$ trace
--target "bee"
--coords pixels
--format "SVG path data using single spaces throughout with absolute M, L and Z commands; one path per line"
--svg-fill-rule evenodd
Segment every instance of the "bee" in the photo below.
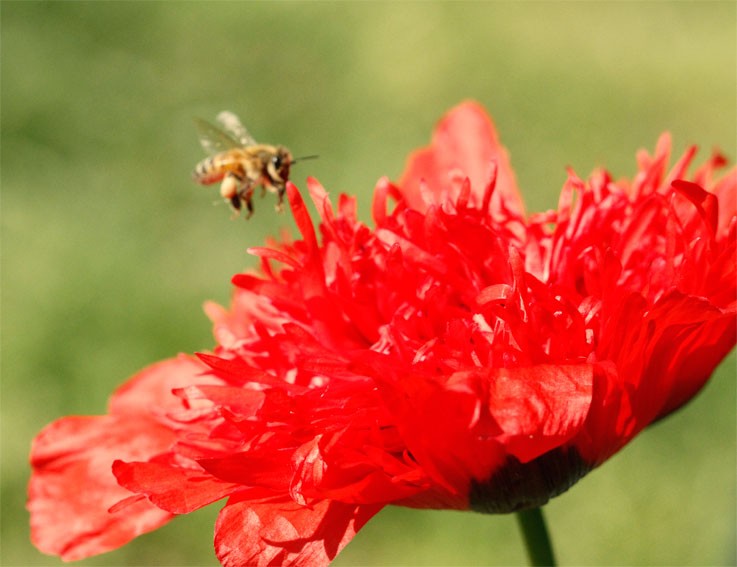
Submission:
M 260 186 L 262 197 L 268 191 L 277 194 L 278 201 L 276 207 L 279 212 L 283 209 L 283 201 L 291 165 L 296 163 L 289 150 L 282 145 L 258 144 L 233 112 L 223 111 L 217 115 L 217 122 L 222 126 L 215 126 L 201 119 L 195 119 L 201 145 L 210 156 L 197 164 L 192 175 L 194 181 L 204 185 L 220 182 L 220 194 L 238 216 L 244 205 L 247 211 L 246 219 L 253 214 L 252 196 L 256 188 Z M 312 158 L 317 156 L 308 156 L 300 159 Z

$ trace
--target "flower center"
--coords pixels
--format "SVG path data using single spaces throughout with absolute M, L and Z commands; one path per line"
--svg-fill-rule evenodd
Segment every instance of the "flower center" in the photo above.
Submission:
M 471 509 L 478 512 L 494 514 L 501 513 L 509 513 L 542 506 L 550 499 L 564 492 L 589 472 L 593 467 L 585 462 L 573 447 L 554 449 L 527 463 L 522 463 L 513 456 L 509 456 L 507 462 L 485 482 L 472 481 L 469 496 L 469 504 Z

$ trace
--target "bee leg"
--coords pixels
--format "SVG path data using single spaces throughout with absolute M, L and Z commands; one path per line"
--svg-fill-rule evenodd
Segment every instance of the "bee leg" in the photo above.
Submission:
M 239 215 L 241 207 L 241 201 L 239 195 L 239 188 L 242 184 L 241 178 L 231 173 L 225 175 L 221 184 L 220 191 L 221 195 L 234 212 L 234 217 Z
M 247 211 L 245 218 L 247 219 L 251 217 L 254 211 L 252 199 L 254 188 L 252 184 L 247 183 L 238 191 L 238 197 L 242 203 L 245 203 Z
M 278 185 L 277 188 L 277 193 L 278 199 L 277 203 L 275 207 L 277 212 L 283 212 L 284 208 L 283 201 L 286 190 L 286 186 Z
M 229 199 L 229 204 L 231 208 L 234 212 L 233 218 L 239 216 L 241 208 L 241 201 L 238 195 L 235 195 Z

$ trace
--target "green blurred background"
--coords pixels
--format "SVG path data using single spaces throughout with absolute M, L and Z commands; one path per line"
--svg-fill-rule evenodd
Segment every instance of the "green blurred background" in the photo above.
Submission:
M 195 186 L 188 175 L 202 155 L 191 118 L 230 109 L 240 114 L 259 141 L 284 143 L 298 155 L 318 153 L 321 159 L 295 166 L 292 179 L 303 189 L 306 175 L 316 175 L 330 191 L 357 193 L 365 221 L 374 183 L 382 174 L 397 178 L 409 151 L 428 142 L 434 124 L 448 108 L 469 97 L 488 107 L 509 150 L 530 210 L 554 207 L 569 164 L 583 175 L 604 164 L 617 176 L 632 176 L 636 149 L 653 147 L 661 130 L 672 130 L 677 152 L 694 142 L 703 147 L 702 159 L 717 145 L 733 160 L 736 148 L 736 6 L 735 2 L 563 3 L 227 3 L 205 2 L 42 3 L 2 1 L 2 565 L 59 565 L 30 546 L 24 505 L 29 441 L 44 425 L 62 415 L 103 413 L 109 392 L 143 365 L 174 354 L 207 349 L 214 343 L 200 305 L 207 299 L 228 302 L 230 275 L 253 263 L 245 250 L 289 223 L 289 215 L 274 216 L 271 199 L 256 202 L 256 215 L 249 221 L 231 220 L 226 206 L 213 207 L 218 189 Z M 546 508 L 562 565 L 735 565 L 735 359 L 733 353 L 697 400 L 676 415 L 650 429 L 623 452 Z M 372 521 L 335 562 L 339 565 L 513 565 L 526 563 L 514 517 L 387 509 Z M 211 532 L 218 506 L 211 506 L 82 565 L 215 565 Z

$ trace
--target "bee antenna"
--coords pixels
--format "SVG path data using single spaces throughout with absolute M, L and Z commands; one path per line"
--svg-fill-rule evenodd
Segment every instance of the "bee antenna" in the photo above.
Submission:
M 292 161 L 293 164 L 299 161 L 307 160 L 311 159 L 315 159 L 319 157 L 319 155 L 307 155 L 309 156 L 305 156 L 294 159 Z

